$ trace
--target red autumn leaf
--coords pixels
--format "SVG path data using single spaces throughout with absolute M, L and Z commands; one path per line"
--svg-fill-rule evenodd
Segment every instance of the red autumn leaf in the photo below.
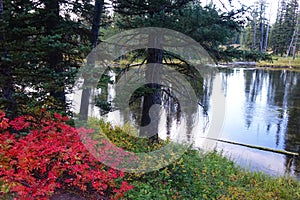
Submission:
M 92 182 L 93 190 L 101 195 L 111 195 L 111 198 L 119 196 L 123 196 L 125 192 L 132 188 L 126 181 L 119 185 L 117 183 L 117 179 L 124 177 L 124 173 L 120 173 L 112 169 L 105 171 L 103 164 L 97 161 L 87 150 L 81 141 L 78 133 L 85 135 L 91 134 L 94 130 L 82 128 L 78 130 L 64 123 L 69 119 L 58 114 L 54 114 L 54 119 L 49 114 L 44 111 L 41 112 L 41 116 L 22 116 L 10 121 L 6 119 L 4 113 L 0 110 L 0 147 L 1 162 L 0 175 L 0 182 L 4 182 L 10 184 L 10 191 L 16 193 L 18 199 L 48 199 L 55 190 L 64 186 L 78 187 L 84 193 Z M 11 127 L 16 131 L 27 129 L 28 135 L 16 138 L 15 135 L 5 131 Z M 108 150 L 113 147 L 108 143 L 103 143 L 104 149 Z M 96 141 L 89 140 L 90 144 L 97 145 Z M 120 157 L 125 157 L 121 151 Z M 120 158 L 115 158 L 118 160 L 123 160 Z

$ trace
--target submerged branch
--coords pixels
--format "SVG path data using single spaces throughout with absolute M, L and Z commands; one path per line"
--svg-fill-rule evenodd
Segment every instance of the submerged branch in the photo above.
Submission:
M 294 156 L 299 156 L 299 153 L 287 151 L 285 150 L 272 149 L 272 148 L 258 146 L 246 144 L 236 142 L 228 141 L 220 139 L 217 139 L 205 137 L 200 137 L 206 139 L 220 142 L 225 143 L 241 146 L 245 147 L 250 148 L 266 151 L 287 155 Z

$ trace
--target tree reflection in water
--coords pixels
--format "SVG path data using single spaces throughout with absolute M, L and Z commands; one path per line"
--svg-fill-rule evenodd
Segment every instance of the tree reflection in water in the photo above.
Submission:
M 222 87 L 226 100 L 226 118 L 221 139 L 231 140 L 237 142 L 249 144 L 300 153 L 300 73 L 284 70 L 280 70 L 274 71 L 270 70 L 248 69 L 221 69 L 218 73 L 222 78 Z M 200 84 L 193 86 L 198 89 L 197 94 L 198 101 L 203 107 L 189 107 L 193 110 L 192 115 L 186 115 L 172 91 L 166 87 L 162 87 L 161 123 L 164 133 L 160 133 L 160 137 L 172 136 L 173 133 L 180 124 L 184 124 L 186 135 L 179 139 L 191 141 L 195 139 L 195 135 L 202 134 L 207 126 L 208 119 L 207 114 L 211 113 L 211 96 L 213 88 L 214 76 L 209 77 L 211 78 L 202 79 Z M 124 121 L 139 124 L 141 119 L 141 113 L 143 97 L 135 98 L 131 103 L 129 113 L 120 111 Z M 300 157 L 295 158 L 287 156 L 283 162 L 278 154 L 278 162 L 275 163 L 283 166 L 287 172 L 294 174 L 300 179 Z M 203 119 L 201 126 L 197 126 L 198 130 L 192 130 L 198 119 Z M 264 161 L 255 161 L 259 163 Z

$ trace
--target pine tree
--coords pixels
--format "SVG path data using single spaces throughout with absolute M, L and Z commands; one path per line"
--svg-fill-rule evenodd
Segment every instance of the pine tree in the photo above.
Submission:
M 279 4 L 277 18 L 272 30 L 272 35 L 270 43 L 275 54 L 280 54 L 278 55 L 283 56 L 285 54 L 289 54 L 290 52 L 290 48 L 296 28 L 297 20 L 297 13 L 299 5 L 297 0 L 291 0 L 287 2 L 284 0 L 282 0 Z
M 117 0 L 113 2 L 115 11 L 121 15 L 122 19 L 118 22 L 118 26 L 122 29 L 127 29 L 145 27 L 158 27 L 171 28 L 173 24 L 172 22 L 174 19 L 173 14 L 177 12 L 176 10 L 178 10 L 189 2 L 189 0 L 184 0 L 170 1 L 166 0 L 162 1 L 138 1 L 140 0 L 122 1 Z M 144 93 L 143 100 L 143 105 L 141 121 L 141 127 L 146 126 L 150 124 L 151 120 L 149 115 L 149 111 L 152 106 L 156 104 L 161 104 L 161 86 L 157 84 L 160 80 L 161 69 L 159 65 L 162 64 L 163 58 L 163 51 L 159 49 L 148 48 L 146 56 L 146 63 L 154 63 L 153 67 L 147 67 L 145 71 L 146 75 L 145 76 L 147 80 L 150 84 L 147 84 L 146 89 L 153 92 L 148 92 Z M 149 126 L 148 132 L 142 132 L 143 136 L 149 137 L 151 142 L 158 142 L 158 121 L 155 123 L 151 123 L 151 127 Z M 150 35 L 148 40 L 152 43 L 154 39 L 160 39 L 155 38 Z M 153 74 L 157 75 L 156 76 L 154 81 L 153 78 Z
M 5 100 L 5 88 L 9 86 L 5 78 L 8 71 L 11 71 L 11 88 L 13 92 L 12 96 L 18 104 L 17 109 L 20 111 L 36 107 L 46 107 L 50 109 L 56 109 L 65 112 L 68 106 L 66 100 L 65 95 L 73 86 L 75 73 L 81 62 L 89 49 L 87 44 L 89 31 L 86 25 L 90 23 L 90 15 L 89 11 L 92 6 L 88 0 L 83 3 L 77 1 L 73 2 L 66 2 L 61 0 L 49 1 L 51 0 L 32 1 L 28 0 L 16 1 L 8 1 L 4 0 L 3 19 L 5 23 L 1 23 L 5 36 L 5 40 L 1 40 L 1 46 L 6 48 L 6 57 L 1 57 L 1 83 L 2 101 Z M 11 109 L 4 101 L 0 104 L 6 109 Z M 69 15 L 73 12 L 73 16 Z
M 95 3 L 94 13 L 90 39 L 91 47 L 94 48 L 97 46 L 99 37 L 100 25 L 101 18 L 104 7 L 104 0 L 96 0 Z M 79 115 L 79 119 L 82 120 L 87 120 L 88 118 L 88 114 L 90 97 L 92 90 L 91 92 L 91 88 L 83 88 L 81 99 L 80 110 Z M 93 66 L 95 64 L 95 60 L 93 60 L 93 56 L 89 56 L 87 62 L 87 63 L 89 66 Z M 88 80 L 84 80 L 85 84 Z
M 16 115 L 16 102 L 14 98 L 14 93 L 15 93 L 13 85 L 12 66 L 3 64 L 8 60 L 7 49 L 5 43 L 5 28 L 4 23 L 5 25 L 3 10 L 3 2 L 4 1 L 0 0 L 0 21 L 1 25 L 0 36 L 1 47 L 0 54 L 1 66 L 0 73 L 4 75 L 0 82 L 1 84 L 1 89 L 2 95 L 1 102 L 4 106 L 4 110 L 9 118 L 14 118 Z
M 246 37 L 244 42 L 248 48 L 252 49 L 253 50 L 258 50 L 261 52 L 265 51 L 265 49 L 268 37 L 268 27 L 269 25 L 265 16 L 266 12 L 267 4 L 265 0 L 261 0 L 257 2 L 256 2 L 254 6 L 254 8 L 251 13 L 252 18 L 246 27 Z
M 287 39 L 286 44 L 286 56 L 289 56 L 293 45 L 296 34 L 297 22 L 297 18 L 299 5 L 297 0 L 292 0 L 288 3 L 287 10 L 285 20 L 283 24 L 284 27 L 286 31 L 286 35 Z
M 281 0 L 278 4 L 277 15 L 276 21 L 273 27 L 272 31 L 272 35 L 270 43 L 271 43 L 272 47 L 273 50 L 275 54 L 279 54 L 283 55 L 284 48 L 283 48 L 285 41 L 284 34 L 284 30 L 283 26 L 286 9 L 286 2 L 285 0 Z
M 225 44 L 229 41 L 236 32 L 240 31 L 240 27 L 243 22 L 238 20 L 239 19 L 238 15 L 242 13 L 243 9 L 236 11 L 229 11 L 225 13 L 219 13 L 213 4 L 203 7 L 196 1 L 181 0 L 173 1 L 163 0 L 165 1 L 141 1 L 135 0 L 127 1 L 115 0 L 113 4 L 116 12 L 120 15 L 120 19 L 116 24 L 121 29 L 127 29 L 145 27 L 161 27 L 175 30 L 185 34 L 191 37 L 201 44 L 216 60 L 224 58 L 223 57 L 220 52 L 220 45 Z M 149 108 L 155 104 L 161 104 L 160 90 L 160 86 L 156 84 L 148 84 L 147 87 L 150 91 L 156 91 L 144 94 L 142 117 L 141 124 L 143 126 L 147 125 L 150 121 L 149 114 Z M 154 63 L 161 64 L 163 59 L 173 57 L 159 49 L 153 49 L 149 48 L 145 56 L 146 57 L 145 61 L 148 63 Z M 156 74 L 158 79 L 161 68 L 155 66 L 151 68 L 147 67 L 146 72 L 146 79 L 149 74 Z M 193 76 L 192 72 L 186 72 L 191 76 Z M 202 87 L 198 83 L 198 90 Z M 147 82 L 152 82 L 149 78 Z M 195 77 L 194 82 L 197 82 Z M 149 39 L 151 42 L 151 37 Z

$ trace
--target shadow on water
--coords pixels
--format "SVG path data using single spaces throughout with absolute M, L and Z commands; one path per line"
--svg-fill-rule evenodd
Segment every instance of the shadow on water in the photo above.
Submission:
M 240 143 L 299 153 L 300 153 L 300 73 L 285 70 L 279 71 L 272 71 L 255 69 L 239 68 L 233 69 L 221 69 L 214 75 L 208 78 L 204 78 L 194 87 L 198 88 L 197 92 L 198 106 L 189 108 L 193 111 L 188 115 L 184 112 L 178 100 L 168 88 L 162 87 L 162 102 L 160 106 L 158 134 L 160 138 L 164 139 L 169 138 L 175 141 L 185 141 L 192 142 L 195 147 L 202 147 L 203 140 L 211 121 L 212 94 L 214 89 L 216 76 L 221 77 L 222 83 L 222 92 L 225 96 L 226 104 L 226 116 L 223 125 L 222 131 L 219 135 L 219 139 Z M 282 175 L 288 173 L 296 177 L 300 180 L 300 158 L 288 156 L 281 154 L 246 148 L 236 145 L 232 145 L 218 142 L 216 148 L 224 151 L 224 154 L 229 156 L 242 166 L 248 167 L 252 170 L 264 171 L 269 174 L 276 175 Z M 140 126 L 142 114 L 143 96 L 134 97 L 134 94 L 131 98 L 130 110 L 113 110 L 106 115 L 106 119 L 111 122 L 118 121 L 118 124 L 125 124 L 129 122 Z M 108 100 L 113 102 L 115 92 L 113 84 L 108 84 Z
M 130 98 L 129 103 L 129 110 L 116 108 L 106 116 L 107 120 L 116 124 L 124 125 L 124 124 L 129 123 L 137 127 L 143 127 L 142 122 L 144 113 L 143 110 L 147 110 L 147 114 L 151 117 L 151 124 L 153 119 L 159 118 L 157 125 L 158 134 L 161 139 L 169 138 L 178 142 L 186 142 L 190 143 L 194 142 L 194 136 L 200 132 L 204 132 L 208 122 L 208 115 L 207 110 L 210 106 L 210 96 L 211 96 L 213 76 L 204 78 L 197 81 L 189 81 L 194 89 L 195 87 L 197 102 L 191 101 L 191 99 L 186 92 L 182 92 L 185 88 L 179 85 L 175 86 L 167 81 L 175 78 L 168 74 L 164 76 L 164 81 L 160 87 L 160 91 L 161 101 L 158 105 L 159 109 L 154 112 L 149 107 L 145 108 L 145 87 L 137 88 Z M 114 94 L 115 92 L 113 85 L 109 85 L 108 94 Z M 140 130 L 140 135 L 141 134 L 142 130 Z M 116 77 L 116 74 L 112 75 Z M 183 96 L 180 98 L 177 96 Z

